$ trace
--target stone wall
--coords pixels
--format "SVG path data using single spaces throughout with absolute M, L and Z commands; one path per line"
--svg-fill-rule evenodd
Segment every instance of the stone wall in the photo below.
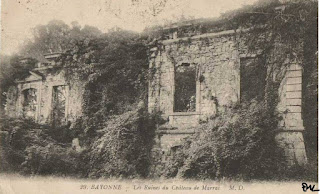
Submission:
M 193 133 L 192 128 L 200 124 L 198 122 L 206 121 L 220 111 L 224 111 L 225 108 L 238 101 L 240 97 L 240 56 L 237 42 L 233 31 L 229 31 L 222 33 L 214 33 L 195 36 L 190 38 L 186 38 L 167 40 L 162 41 L 160 46 L 151 48 L 150 61 L 149 65 L 151 76 L 152 76 L 149 85 L 149 91 L 148 106 L 149 112 L 160 111 L 164 119 L 168 121 L 165 127 L 159 129 L 158 137 L 162 150 L 167 150 L 176 145 L 185 137 Z M 196 67 L 196 110 L 192 112 L 174 112 L 175 78 L 175 72 L 181 65 L 186 63 Z
M 149 66 L 152 76 L 149 86 L 149 112 L 160 111 L 163 113 L 163 117 L 168 120 L 171 125 L 181 127 L 181 124 L 193 126 L 198 124 L 199 121 L 206 120 L 211 116 L 216 114 L 222 106 L 227 106 L 238 101 L 240 93 L 240 60 L 237 47 L 232 33 L 222 36 L 213 34 L 210 36 L 202 38 L 201 37 L 183 40 L 164 40 L 161 47 L 155 47 L 151 49 L 152 53 Z M 196 111 L 189 113 L 175 113 L 174 111 L 175 69 L 184 63 L 195 64 L 197 73 L 196 86 Z
M 148 106 L 149 112 L 161 112 L 164 119 L 168 121 L 165 125 L 159 128 L 157 139 L 158 144 L 163 151 L 168 150 L 180 143 L 183 138 L 193 133 L 192 129 L 202 121 L 206 121 L 210 118 L 234 103 L 240 100 L 241 89 L 240 85 L 241 81 L 240 66 L 242 59 L 248 59 L 259 62 L 257 53 L 249 54 L 244 43 L 234 31 L 224 31 L 224 32 L 204 34 L 186 38 L 180 38 L 165 40 L 161 41 L 158 45 L 150 49 L 150 58 L 149 65 L 151 77 L 149 84 L 149 89 Z M 302 77 L 302 68 L 296 63 L 282 69 L 282 72 L 274 73 L 276 78 L 278 74 L 282 74 L 286 76 L 280 78 L 279 98 L 278 111 L 282 114 L 283 119 L 279 124 L 279 132 L 276 138 L 280 146 L 284 148 L 286 156 L 290 165 L 297 161 L 301 166 L 307 161 L 302 132 L 304 130 L 303 123 L 301 116 L 301 103 L 302 93 L 301 89 Z M 175 78 L 176 69 L 184 63 L 188 63 L 196 66 L 196 111 L 192 112 L 174 112 Z M 252 79 L 266 79 L 266 75 L 262 76 L 257 76 Z M 261 74 L 267 74 L 267 68 Z M 265 80 L 262 80 L 260 84 L 265 84 Z M 242 65 L 248 65 L 245 60 Z M 242 71 L 242 79 L 245 79 L 245 77 Z M 257 92 L 250 92 L 256 95 Z M 250 82 L 254 85 L 254 80 Z M 264 93 L 260 97 L 263 99 Z
M 301 66 L 295 63 L 289 65 L 285 70 L 285 75 L 280 85 L 279 92 L 280 99 L 278 106 L 278 112 L 282 115 L 283 119 L 279 124 L 281 129 L 282 129 L 276 137 L 279 144 L 285 150 L 285 154 L 289 164 L 292 165 L 296 162 L 301 165 L 307 164 L 307 159 L 304 141 L 303 133 L 304 129 L 302 115 L 302 76 L 303 70 Z
M 35 78 L 37 74 L 31 75 L 25 79 L 18 82 L 16 86 L 11 87 L 8 93 L 8 97 L 6 107 L 6 115 L 13 117 L 22 117 L 22 105 L 23 97 L 22 92 L 27 89 L 32 88 L 37 89 L 37 101 L 36 116 L 35 120 L 40 123 L 52 123 L 51 117 L 52 115 L 53 87 L 58 86 L 65 86 L 65 94 L 66 98 L 65 103 L 65 121 L 73 121 L 82 114 L 82 98 L 84 90 L 84 87 L 81 81 L 73 80 L 70 84 L 66 79 L 64 70 L 52 71 L 43 70 L 38 74 L 42 76 Z

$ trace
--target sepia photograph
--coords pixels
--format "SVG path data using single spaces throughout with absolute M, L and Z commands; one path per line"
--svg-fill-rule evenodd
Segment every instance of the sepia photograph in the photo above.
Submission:
M 1 0 L 0 83 L 0 194 L 139 193 L 225 193 L 318 193 L 318 0 Z

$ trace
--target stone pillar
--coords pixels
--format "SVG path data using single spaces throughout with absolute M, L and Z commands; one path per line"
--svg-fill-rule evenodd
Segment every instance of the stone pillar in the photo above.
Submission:
M 285 154 L 289 165 L 292 165 L 296 163 L 300 165 L 303 165 L 307 163 L 307 159 L 304 141 L 303 134 L 304 129 L 301 111 L 302 99 L 302 68 L 300 65 L 292 64 L 288 67 L 284 81 L 283 86 L 280 92 L 280 102 L 284 108 L 283 117 L 284 115 L 282 126 L 283 130 L 277 134 L 276 139 L 281 147 L 284 148 Z

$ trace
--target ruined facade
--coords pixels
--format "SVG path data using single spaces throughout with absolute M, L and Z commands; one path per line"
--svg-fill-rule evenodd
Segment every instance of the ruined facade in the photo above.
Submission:
M 178 37 L 178 30 L 174 28 L 170 28 L 167 32 L 168 35 L 150 48 L 150 57 L 149 66 L 151 74 L 151 80 L 149 84 L 149 89 L 148 106 L 149 112 L 161 112 L 162 117 L 168 122 L 161 127 L 159 127 L 157 141 L 160 148 L 165 151 L 174 146 L 179 145 L 181 139 L 195 132 L 194 127 L 207 120 L 234 103 L 249 100 L 250 96 L 258 97 L 263 95 L 267 69 L 257 68 L 261 62 L 259 57 L 259 53 L 248 53 L 246 46 L 243 46 L 238 32 L 232 30 L 209 33 L 204 33 L 198 32 L 190 35 Z M 288 64 L 286 69 L 280 71 L 285 75 L 278 92 L 280 97 L 280 101 L 277 108 L 284 118 L 279 124 L 279 133 L 276 138 L 285 151 L 289 164 L 293 164 L 297 162 L 301 165 L 305 164 L 307 160 L 304 142 L 302 133 L 304 130 L 301 112 L 302 84 L 302 71 L 301 64 L 295 61 Z
M 190 34 L 186 37 L 178 37 L 178 33 L 173 27 L 166 32 L 167 37 L 160 40 L 150 48 L 149 57 L 150 81 L 148 90 L 148 112 L 160 112 L 167 123 L 158 128 L 156 140 L 158 146 L 165 151 L 178 144 L 185 137 L 195 133 L 195 126 L 207 121 L 219 112 L 223 111 L 231 105 L 238 102 L 249 100 L 253 97 L 263 97 L 267 70 L 262 67 L 259 53 L 248 53 L 246 47 L 241 44 L 241 39 L 236 31 L 232 30 L 216 32 L 199 32 Z M 84 85 L 75 79 L 68 81 L 65 74 L 65 70 L 56 66 L 54 60 L 60 53 L 54 53 L 46 56 L 48 63 L 40 63 L 25 79 L 16 81 L 16 86 L 10 88 L 6 108 L 7 115 L 14 117 L 24 117 L 31 118 L 40 123 L 50 123 L 54 125 L 61 125 L 74 120 L 82 114 L 82 98 L 84 91 Z M 276 138 L 285 151 L 290 164 L 294 163 L 305 164 L 307 160 L 303 136 L 304 127 L 302 117 L 302 78 L 303 70 L 299 61 L 290 62 L 286 69 L 281 70 L 284 75 L 278 92 L 280 99 L 277 109 L 283 115 L 283 119 L 279 124 L 279 132 Z
M 60 53 L 53 53 L 45 56 L 49 63 L 39 63 L 38 67 L 29 72 L 29 76 L 22 80 L 16 80 L 16 85 L 11 87 L 9 91 L 6 106 L 6 112 L 9 117 L 23 117 L 32 119 L 39 123 L 46 124 L 51 124 L 57 126 L 65 124 L 69 121 L 73 121 L 82 114 L 81 106 L 83 91 L 83 85 L 75 80 L 72 82 L 68 82 L 65 75 L 65 70 L 57 66 L 54 61 L 55 58 L 60 56 Z

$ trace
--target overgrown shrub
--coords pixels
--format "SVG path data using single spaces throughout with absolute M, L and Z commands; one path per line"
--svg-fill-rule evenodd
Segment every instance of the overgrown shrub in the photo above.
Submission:
M 32 145 L 27 147 L 25 151 L 26 156 L 25 157 L 25 161 L 21 164 L 24 173 L 33 174 L 39 174 L 43 175 L 54 174 L 54 175 L 81 176 L 82 169 L 80 165 L 78 165 L 81 160 L 79 153 L 72 149 L 70 145 L 60 144 L 55 142 L 51 142 L 46 145 Z
M 167 158 L 167 162 L 163 164 L 161 175 L 168 177 L 177 177 L 201 179 L 217 179 L 221 178 L 244 179 L 271 179 L 283 168 L 285 164 L 282 151 L 278 147 L 274 137 L 275 137 L 277 127 L 277 115 L 264 108 L 263 104 L 255 102 L 248 105 L 237 105 L 209 121 L 209 122 L 200 126 L 197 130 L 198 132 L 192 137 L 185 139 L 181 147 L 176 147 Z
M 1 162 L 6 165 L 1 166 L 1 171 L 21 172 L 31 174 L 50 174 L 73 175 L 79 175 L 83 172 L 80 165 L 82 154 L 74 151 L 71 147 L 71 136 L 62 131 L 69 131 L 66 127 L 56 129 L 43 125 L 38 124 L 31 120 L 14 118 L 8 118 L 4 117 L 0 119 L 1 127 L 0 129 L 1 133 L 1 137 L 4 141 L 1 141 Z M 54 132 L 60 129 L 63 137 L 57 136 Z
M 38 125 L 31 120 L 18 119 L 10 118 L 3 116 L 0 120 L 1 126 L 0 124 L 1 137 L 2 141 L 1 142 L 1 161 L 9 164 L 4 167 L 3 165 L 1 168 L 2 171 L 9 171 L 20 170 L 20 165 L 24 160 L 24 152 L 25 148 L 29 145 L 29 139 L 28 133 L 31 128 L 38 128 Z
M 90 169 L 89 177 L 112 177 L 129 178 L 146 177 L 148 174 L 148 168 L 150 164 L 150 151 L 153 144 L 154 126 L 154 122 L 151 116 L 141 109 L 130 111 L 123 114 L 111 117 L 106 123 L 104 128 L 99 132 L 101 135 L 95 138 L 91 146 L 91 150 L 89 151 Z

